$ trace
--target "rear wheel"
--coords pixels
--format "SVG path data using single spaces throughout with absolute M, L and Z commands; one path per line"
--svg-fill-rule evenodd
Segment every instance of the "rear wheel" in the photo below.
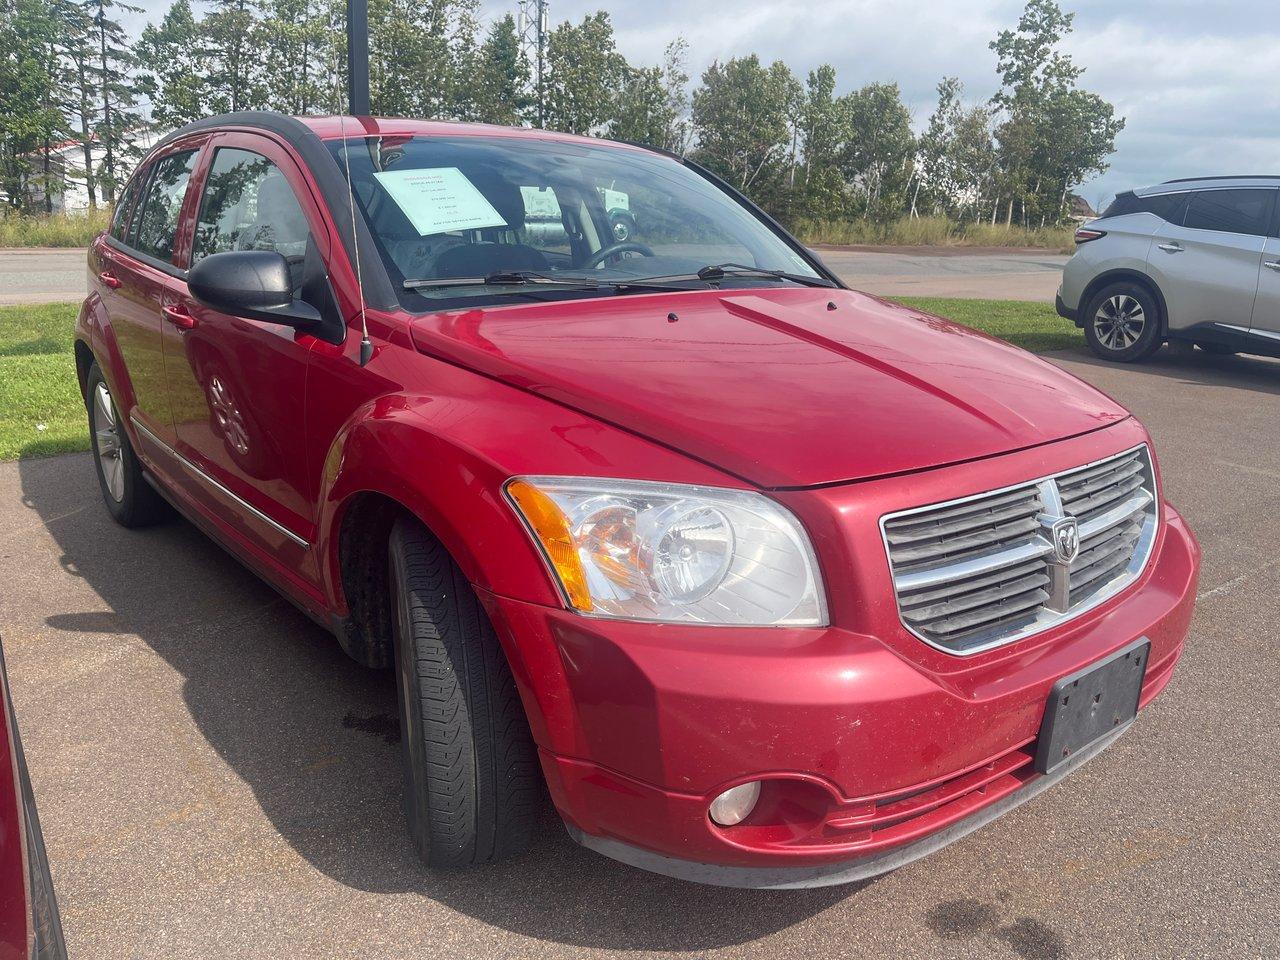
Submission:
M 458 867 L 489 862 L 517 854 L 527 845 L 536 811 L 539 775 L 532 740 L 513 679 L 495 633 L 470 584 L 439 542 L 421 525 L 406 517 L 396 522 L 390 538 L 390 577 L 395 613 L 395 640 L 404 770 L 404 806 L 409 832 L 423 863 L 435 867 Z
M 142 469 L 121 422 L 119 411 L 98 365 L 95 361 L 88 370 L 86 398 L 89 420 L 91 444 L 98 479 L 105 505 L 114 520 L 124 527 L 140 527 L 152 524 L 165 517 L 167 504 L 143 477 Z
M 1119 282 L 1104 287 L 1092 298 L 1085 313 L 1085 335 L 1089 346 L 1096 355 L 1104 359 L 1117 362 L 1132 362 L 1143 359 L 1152 354 L 1162 343 L 1159 307 L 1149 290 L 1135 283 Z

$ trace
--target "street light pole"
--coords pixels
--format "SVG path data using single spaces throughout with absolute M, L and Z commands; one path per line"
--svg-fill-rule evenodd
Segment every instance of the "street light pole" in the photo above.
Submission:
M 364 116 L 370 113 L 368 15 L 368 0 L 347 0 L 347 49 L 348 71 L 348 113 L 357 116 Z

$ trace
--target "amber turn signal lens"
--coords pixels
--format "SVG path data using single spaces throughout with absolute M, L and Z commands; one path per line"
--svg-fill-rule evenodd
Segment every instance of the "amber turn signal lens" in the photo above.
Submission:
M 570 531 L 568 519 L 549 496 L 522 480 L 515 480 L 507 486 L 507 492 L 520 511 L 538 540 L 561 583 L 572 606 L 581 612 L 592 611 L 594 605 L 587 584 L 584 570 Z

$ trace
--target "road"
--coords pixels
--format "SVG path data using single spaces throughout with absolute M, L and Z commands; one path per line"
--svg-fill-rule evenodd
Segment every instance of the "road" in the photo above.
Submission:
M 999 250 L 990 248 L 974 251 L 963 248 L 827 248 L 818 249 L 819 254 L 838 275 L 855 288 L 883 296 L 933 296 L 1052 301 L 1067 257 L 1042 251 Z M 30 250 L 0 249 L 0 305 L 81 299 L 85 294 L 85 250 Z
M 574 846 L 551 817 L 530 852 L 517 861 L 470 873 L 425 872 L 411 854 L 401 824 L 395 691 L 390 676 L 351 666 L 334 642 L 185 522 L 130 533 L 107 520 L 86 454 L 0 465 L 0 624 L 72 956 L 96 958 L 592 957 L 679 954 L 703 957 L 1088 958 L 1274 957 L 1280 954 L 1276 883 L 1280 880 L 1280 767 L 1275 758 L 1280 580 L 1276 517 L 1280 514 L 1280 364 L 1243 358 L 1161 355 L 1145 366 L 1102 366 L 1074 353 L 1057 361 L 1132 406 L 1156 436 L 1168 497 L 1185 511 L 1206 551 L 1199 607 L 1185 656 L 1172 684 L 1125 738 L 1066 782 L 932 857 L 865 884 L 800 892 L 751 892 L 693 886 L 631 870 Z

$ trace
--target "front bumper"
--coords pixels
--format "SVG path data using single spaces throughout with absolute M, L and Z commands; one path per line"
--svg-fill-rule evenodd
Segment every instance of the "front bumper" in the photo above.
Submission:
M 964 659 L 929 648 L 901 628 L 873 518 L 882 512 L 881 492 L 901 506 L 904 486 L 899 479 L 794 496 L 831 501 L 820 507 L 780 497 L 805 520 L 828 565 L 839 551 L 818 516 L 839 516 L 855 589 L 831 593 L 834 626 L 821 629 L 730 629 L 597 620 L 489 594 L 484 598 L 512 663 L 553 800 L 573 836 L 591 848 L 637 866 L 704 882 L 767 887 L 840 883 L 892 869 L 975 829 L 1058 780 L 1032 770 L 1036 738 L 1052 683 L 1145 635 L 1152 644 L 1140 703 L 1149 704 L 1171 677 L 1193 612 L 1200 549 L 1178 513 L 1166 505 L 1151 562 L 1136 582 L 1116 597 L 1079 617 L 1014 644 Z M 1136 429 L 1134 425 L 1003 458 L 1000 467 L 964 465 L 913 481 L 911 495 L 926 503 L 964 494 L 967 486 L 999 486 L 1000 472 L 1031 477 L 1094 458 L 1092 449 Z M 765 782 L 756 811 L 738 827 L 720 828 L 706 814 L 711 800 L 726 788 L 756 778 Z

